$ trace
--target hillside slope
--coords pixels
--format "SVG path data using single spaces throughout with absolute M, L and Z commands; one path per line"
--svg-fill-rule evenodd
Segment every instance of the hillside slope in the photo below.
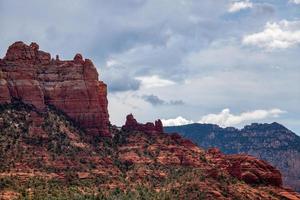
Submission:
M 181 126 L 165 127 L 165 131 L 170 132 L 177 132 L 201 146 L 205 148 L 216 147 L 220 148 L 223 153 L 230 154 L 234 154 L 245 153 L 267 161 L 277 167 L 283 173 L 284 183 L 285 185 L 290 186 L 300 192 L 300 137 L 280 124 L 274 122 L 270 124 L 259 124 L 255 123 L 247 126 L 240 130 L 233 128 L 222 128 L 216 125 L 208 124 L 193 124 Z
M 281 176 L 280 172 L 265 162 L 256 159 L 250 156 L 240 155 L 226 156 L 216 149 L 204 150 L 178 135 L 169 135 L 162 133 L 146 133 L 138 131 L 129 131 L 121 130 L 111 127 L 112 138 L 96 137 L 89 137 L 62 113 L 52 108 L 47 108 L 46 112 L 40 113 L 32 107 L 19 102 L 0 107 L 0 167 L 0 199 L 300 199 L 299 194 L 281 187 Z

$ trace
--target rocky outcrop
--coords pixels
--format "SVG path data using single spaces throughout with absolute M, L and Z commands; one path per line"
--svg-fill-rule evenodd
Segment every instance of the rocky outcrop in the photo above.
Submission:
M 156 120 L 155 123 L 148 122 L 145 124 L 138 123 L 137 121 L 132 114 L 128 114 L 130 115 L 127 115 L 125 124 L 122 128 L 123 130 L 134 131 L 139 131 L 144 132 L 150 134 L 159 134 L 163 133 L 163 127 L 162 123 L 160 119 Z
M 107 98 L 107 88 L 106 84 L 98 80 L 98 74 L 96 69 L 91 60 L 85 59 L 79 54 L 75 55 L 74 60 L 62 61 L 56 55 L 56 59 L 52 59 L 50 54 L 39 50 L 39 46 L 35 43 L 31 43 L 29 46 L 21 42 L 16 42 L 10 46 L 4 58 L 0 62 L 0 104 L 9 103 L 16 99 L 28 104 L 35 106 L 39 111 L 43 111 L 48 105 L 52 105 L 63 112 L 85 129 L 88 134 L 95 135 L 110 136 L 108 127 L 109 123 L 109 117 L 107 107 L 108 103 Z
M 185 137 L 191 139 L 192 141 L 205 148 L 217 147 L 226 154 L 238 154 L 242 153 L 247 154 L 268 162 L 281 171 L 283 178 L 283 185 L 291 187 L 300 192 L 300 180 L 299 176 L 300 172 L 300 137 L 280 124 L 275 122 L 268 124 L 261 124 L 255 123 L 246 126 L 242 129 L 228 128 L 222 128 L 216 125 L 210 124 L 193 124 L 174 127 L 165 127 L 165 132 L 178 132 Z
M 275 168 L 266 162 L 262 160 L 259 160 L 251 156 L 245 155 L 233 155 L 231 156 L 227 156 L 227 158 L 230 162 L 231 164 L 228 168 L 229 173 L 233 176 L 250 184 L 260 184 L 262 183 L 275 186 L 282 186 L 282 177 L 280 171 Z
M 278 170 L 266 162 L 262 160 L 258 160 L 258 159 L 252 156 L 240 154 L 232 155 L 226 155 L 221 152 L 218 148 L 210 148 L 207 152 L 212 161 L 217 165 L 220 170 L 222 169 L 227 171 L 230 175 L 249 184 L 266 184 L 280 187 L 282 184 L 282 176 L 279 170 Z

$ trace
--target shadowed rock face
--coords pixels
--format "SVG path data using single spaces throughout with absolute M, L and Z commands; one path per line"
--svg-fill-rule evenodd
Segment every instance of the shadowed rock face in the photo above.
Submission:
M 138 123 L 137 121 L 132 114 L 128 114 L 130 115 L 127 115 L 125 124 L 122 128 L 122 129 L 132 131 L 140 131 L 151 134 L 158 134 L 163 133 L 163 127 L 162 123 L 160 119 L 156 120 L 155 123 L 148 122 L 145 124 Z
M 51 58 L 50 54 L 39 50 L 39 46 L 35 43 L 31 43 L 29 46 L 21 42 L 16 42 L 10 46 L 4 58 L 0 62 L 0 103 L 11 103 L 15 98 L 24 102 L 24 103 L 31 104 L 41 111 L 45 109 L 47 105 L 52 105 L 66 114 L 83 128 L 91 135 L 95 135 L 110 136 L 108 127 L 109 123 L 109 117 L 107 107 L 107 86 L 103 82 L 98 80 L 98 73 L 92 62 L 88 59 L 84 60 L 80 54 L 76 55 L 73 60 L 65 61 L 60 61 L 57 55 L 55 60 Z

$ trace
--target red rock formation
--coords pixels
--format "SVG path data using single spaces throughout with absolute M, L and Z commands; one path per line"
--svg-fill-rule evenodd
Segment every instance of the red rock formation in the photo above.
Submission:
M 88 59 L 84 59 L 80 54 L 76 54 L 73 60 L 65 61 L 60 61 L 57 55 L 55 60 L 51 58 L 50 54 L 39 50 L 39 46 L 34 42 L 29 46 L 21 42 L 16 42 L 8 48 L 6 55 L 0 62 L 0 103 L 9 103 L 14 99 L 19 99 L 25 103 L 34 105 L 40 111 L 44 110 L 48 104 L 53 105 L 62 111 L 75 121 L 82 127 L 86 129 L 88 134 L 95 135 L 110 136 L 108 127 L 109 123 L 109 117 L 107 107 L 107 87 L 103 82 L 98 80 L 98 73 L 92 62 Z
M 243 180 L 247 183 L 252 184 L 260 184 L 262 183 L 270 185 L 278 186 L 282 186 L 282 177 L 280 171 L 276 169 L 272 166 L 266 162 L 262 160 L 259 160 L 251 156 L 245 155 L 230 155 L 232 156 L 227 156 L 227 158 L 231 164 L 228 168 L 229 173 L 233 176 L 237 177 L 239 179 Z
M 151 134 L 158 134 L 163 133 L 163 127 L 162 123 L 160 119 L 156 120 L 155 123 L 148 122 L 145 124 L 138 123 L 136 119 L 134 118 L 132 114 L 128 114 L 130 115 L 127 115 L 125 124 L 122 128 L 123 130 L 136 131 L 140 131 Z
M 282 176 L 279 170 L 278 170 L 266 162 L 258 159 L 252 156 L 240 154 L 232 155 L 225 155 L 217 148 L 212 148 L 207 151 L 208 155 L 212 160 L 216 164 L 220 170 L 225 170 L 232 176 L 244 181 L 249 184 L 266 184 L 276 186 L 282 186 Z
M 0 130 L 1 139 L 0 145 L 8 150 L 1 152 L 1 160 L 0 165 L 1 169 L 0 178 L 8 178 L 21 184 L 26 183 L 36 176 L 42 181 L 61 181 L 64 187 L 69 187 L 69 182 L 75 180 L 79 183 L 80 179 L 88 179 L 95 183 L 94 188 L 100 188 L 105 192 L 111 192 L 116 188 L 124 191 L 133 191 L 142 186 L 148 189 L 156 188 L 164 193 L 173 190 L 171 199 L 255 199 L 300 199 L 300 195 L 288 189 L 281 187 L 281 174 L 268 164 L 247 155 L 235 155 L 229 156 L 225 155 L 217 148 L 206 151 L 176 134 L 171 135 L 167 134 L 152 135 L 142 132 L 135 134 L 131 132 L 119 131 L 115 126 L 112 131 L 119 136 L 115 140 L 101 140 L 96 147 L 89 141 L 83 140 L 79 130 L 71 126 L 53 112 L 48 112 L 42 115 L 33 109 L 29 110 L 22 106 L 18 109 L 5 108 L 0 114 L 0 121 L 5 127 Z M 38 136 L 36 132 L 43 126 L 47 127 Z M 5 188 L 5 190 L 19 191 L 14 185 L 10 188 Z M 59 131 L 64 140 L 54 137 Z M 51 174 L 44 171 L 49 168 L 53 169 Z M 192 196 L 182 196 L 188 192 Z M 120 177 L 124 177 L 124 181 L 120 181 Z M 236 181 L 235 177 L 244 181 Z M 73 172 L 70 177 L 69 171 Z M 46 120 L 52 118 L 57 120 Z M 100 176 L 102 181 L 98 182 Z M 38 190 L 39 193 L 45 190 Z M 106 144 L 110 141 L 111 145 Z M 29 192 L 35 193 L 35 190 Z M 84 191 L 85 195 L 89 194 Z

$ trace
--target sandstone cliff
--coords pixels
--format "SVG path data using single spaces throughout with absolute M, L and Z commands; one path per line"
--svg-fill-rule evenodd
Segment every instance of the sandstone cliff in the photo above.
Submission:
M 91 135 L 95 135 L 110 136 L 108 127 L 109 123 L 109 117 L 107 107 L 107 87 L 103 82 L 98 80 L 98 73 L 91 60 L 82 58 L 80 54 L 75 55 L 74 60 L 63 61 L 59 60 L 58 56 L 53 60 L 50 54 L 39 50 L 39 46 L 35 43 L 31 43 L 29 46 L 21 42 L 16 42 L 10 46 L 4 58 L 0 62 L 0 104 L 6 103 L 10 103 L 15 100 L 20 100 L 28 104 L 35 106 L 39 111 L 43 111 L 48 105 L 52 105 L 66 114 L 83 128 Z

